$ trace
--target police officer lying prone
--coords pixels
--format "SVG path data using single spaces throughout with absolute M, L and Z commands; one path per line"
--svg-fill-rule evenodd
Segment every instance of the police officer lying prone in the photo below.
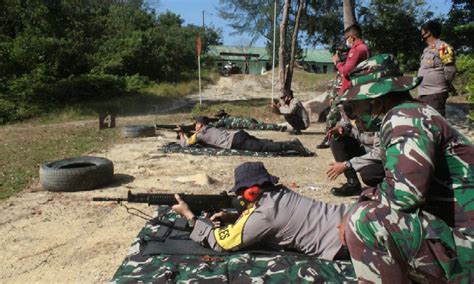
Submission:
M 209 125 L 209 118 L 205 116 L 200 116 L 195 119 L 195 132 L 192 136 L 187 137 L 184 132 L 179 132 L 181 146 L 186 147 L 198 144 L 225 149 L 230 149 L 245 150 L 259 152 L 283 152 L 291 150 L 298 152 L 302 156 L 312 156 L 315 154 L 305 148 L 303 144 L 297 139 L 290 141 L 277 142 L 272 140 L 264 139 L 259 139 L 242 130 L 236 131 L 228 131 L 218 128 Z
M 338 235 L 338 227 L 349 208 L 344 204 L 333 205 L 307 198 L 278 183 L 279 178 L 269 174 L 262 162 L 247 162 L 242 164 L 235 169 L 235 186 L 229 190 L 237 195 L 233 202 L 238 214 L 233 216 L 222 212 L 215 214 L 209 218 L 197 218 L 189 209 L 188 205 L 176 194 L 178 203 L 172 207 L 174 211 L 188 219 L 191 223 L 195 222 L 191 235 L 191 239 L 216 251 L 233 251 L 258 245 L 273 249 L 278 251 L 287 250 L 299 252 L 326 260 L 343 259 L 348 259 L 348 255 Z M 218 226 L 220 221 L 227 222 L 233 222 L 229 225 Z

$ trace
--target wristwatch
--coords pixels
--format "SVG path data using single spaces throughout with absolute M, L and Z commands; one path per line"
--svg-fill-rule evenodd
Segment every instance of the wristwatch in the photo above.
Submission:
M 349 161 L 347 161 L 343 164 L 345 164 L 346 169 L 348 169 L 352 168 L 352 163 Z

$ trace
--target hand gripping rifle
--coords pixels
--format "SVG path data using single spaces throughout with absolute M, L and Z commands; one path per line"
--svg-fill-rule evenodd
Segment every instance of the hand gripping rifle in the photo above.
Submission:
M 179 132 L 183 132 L 184 133 L 188 136 L 191 136 L 193 133 L 195 128 L 194 124 L 184 125 L 185 124 L 177 125 L 159 124 L 155 124 L 155 129 L 161 129 L 175 131 L 177 134 L 177 139 L 179 139 Z
M 154 218 L 135 208 L 130 208 L 122 204 L 122 202 L 133 203 L 146 203 L 149 205 L 165 205 L 170 206 L 178 204 L 173 194 L 143 193 L 132 194 L 130 190 L 128 193 L 127 198 L 93 197 L 93 202 L 116 202 L 126 208 L 128 213 L 145 219 L 149 221 L 153 224 L 159 224 L 179 230 L 189 231 L 185 229 L 174 226 L 174 224 L 166 220 L 160 220 L 160 216 Z M 229 195 L 224 191 L 217 195 L 204 195 L 180 194 L 183 201 L 187 203 L 191 211 L 199 216 L 202 212 L 211 213 L 221 211 L 222 209 L 233 208 L 232 201 L 233 197 Z M 139 212 L 141 215 L 131 212 L 132 209 Z
M 232 197 L 228 195 L 224 190 L 221 194 L 215 195 L 210 194 L 206 195 L 179 194 L 185 203 L 187 203 L 191 211 L 199 215 L 202 212 L 216 212 L 222 210 L 220 209 L 232 208 Z M 170 206 L 178 204 L 173 194 L 143 193 L 132 194 L 129 190 L 126 198 L 93 197 L 93 201 L 98 202 L 116 202 L 120 205 L 122 202 L 135 203 L 146 203 L 149 205 L 166 205 Z

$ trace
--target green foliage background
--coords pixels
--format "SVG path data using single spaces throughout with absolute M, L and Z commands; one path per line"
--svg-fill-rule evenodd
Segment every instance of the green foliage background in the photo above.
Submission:
M 178 15 L 168 12 L 157 15 L 155 11 L 148 8 L 142 0 L 100 0 L 88 1 L 66 0 L 0 0 L 0 123 L 30 118 L 72 104 L 101 100 L 132 94 L 138 90 L 155 82 L 175 82 L 186 80 L 197 69 L 196 58 L 196 40 L 199 33 L 203 34 L 203 45 L 204 51 L 209 44 L 220 44 L 220 31 L 211 28 L 204 31 L 199 27 L 192 25 L 183 25 L 183 21 Z

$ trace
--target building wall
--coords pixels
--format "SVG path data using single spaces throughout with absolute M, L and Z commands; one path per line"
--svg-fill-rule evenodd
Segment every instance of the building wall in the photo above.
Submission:
M 319 73 L 335 73 L 335 66 L 331 63 L 325 63 L 309 62 L 298 62 L 304 66 L 304 70 L 308 72 Z M 249 61 L 249 74 L 253 74 L 260 75 L 264 71 L 271 70 L 271 66 L 272 62 L 265 60 L 258 61 Z M 223 67 L 223 66 L 229 62 L 229 60 L 222 60 L 218 59 L 214 61 L 216 66 L 220 71 Z M 238 60 L 230 60 L 234 63 L 239 66 L 243 74 L 245 70 L 245 65 L 244 61 Z
M 249 74 L 254 74 L 258 75 L 262 74 L 262 70 L 265 71 L 267 66 L 266 65 L 270 62 L 266 61 L 249 61 L 248 66 L 249 70 Z M 215 66 L 220 70 L 230 61 L 228 60 L 215 60 Z M 245 71 L 245 63 L 244 61 L 234 60 L 229 60 L 239 66 L 242 73 L 246 72 Z M 270 67 L 271 69 L 271 64 Z
M 319 73 L 333 73 L 335 72 L 335 68 L 334 64 L 330 63 L 307 62 L 306 62 L 301 62 L 302 65 L 303 63 L 304 69 L 304 70 L 308 72 Z

